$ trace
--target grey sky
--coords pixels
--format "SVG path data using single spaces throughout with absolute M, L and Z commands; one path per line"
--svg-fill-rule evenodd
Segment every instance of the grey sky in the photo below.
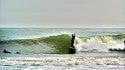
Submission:
M 87 27 L 91 28 L 100 27 L 98 28 L 105 27 L 113 27 L 120 28 L 118 27 L 125 28 L 125 0 L 0 0 L 0 27 L 39 27 L 43 28 L 44 27 L 49 28 L 59 27 L 57 28 L 63 27 L 68 28 L 72 28 L 76 27 L 77 28 L 82 28 Z

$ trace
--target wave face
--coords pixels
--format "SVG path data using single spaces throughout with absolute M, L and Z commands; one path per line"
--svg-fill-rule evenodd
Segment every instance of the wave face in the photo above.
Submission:
M 24 53 L 33 53 L 37 54 L 44 53 L 53 53 L 64 54 L 68 53 L 68 49 L 70 46 L 70 36 L 66 34 L 61 34 L 63 35 L 51 36 L 41 38 L 27 39 L 22 39 L 12 40 L 0 41 L 0 46 L 1 44 L 0 49 L 1 47 L 0 51 L 2 52 L 2 50 L 6 49 L 7 51 L 11 51 L 13 53 L 17 52 Z
M 48 54 L 46 53 L 56 54 L 54 53 L 59 54 L 67 54 L 71 43 L 70 40 L 71 40 L 71 36 L 67 34 L 60 34 L 62 35 L 52 36 L 44 37 L 40 38 L 26 39 L 20 39 L 12 40 L 0 41 L 0 52 L 2 52 L 5 48 L 8 51 L 12 51 L 10 52 L 14 53 L 18 52 L 27 54 L 29 53 L 30 54 L 34 53 L 32 54 L 39 54 L 43 53 Z M 123 34 L 119 35 L 105 35 L 87 36 L 81 37 L 77 37 L 76 36 L 74 45 L 76 48 L 78 53 L 79 52 L 109 52 L 110 47 L 111 48 L 120 49 L 124 49 L 125 47 L 124 43 L 125 37 L 125 35 Z

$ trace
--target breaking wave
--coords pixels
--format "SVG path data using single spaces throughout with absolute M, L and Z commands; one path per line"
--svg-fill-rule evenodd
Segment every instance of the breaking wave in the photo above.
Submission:
M 5 49 L 12 52 L 13 53 L 15 53 L 17 51 L 23 53 L 38 53 L 36 54 L 45 53 L 52 53 L 63 54 L 67 54 L 71 43 L 70 40 L 71 40 L 71 36 L 68 34 L 60 34 L 62 35 L 52 36 L 44 37 L 40 38 L 28 39 L 20 39 L 14 40 L 0 41 L 0 52 Z M 125 35 L 123 34 L 119 35 L 108 35 L 94 36 L 78 37 L 76 37 L 74 45 L 76 48 L 78 52 L 109 52 L 110 47 L 111 48 L 120 49 L 124 49 L 125 47 L 124 43 L 125 37 Z
M 68 53 L 68 49 L 70 46 L 70 36 L 66 34 L 61 34 L 63 35 L 51 36 L 41 38 L 27 39 L 20 39 L 14 40 L 0 41 L 1 47 L 0 46 L 1 50 L 0 48 L 1 51 L 5 49 L 7 49 L 9 51 L 13 52 L 13 53 L 17 51 L 19 52 L 26 53 L 38 53 L 36 54 L 41 53 L 60 53 L 58 54 L 62 53 L 63 54 Z
M 76 46 L 77 51 L 86 51 L 89 52 L 87 51 L 92 52 L 109 52 L 109 49 L 124 49 L 125 47 L 124 41 L 125 39 L 125 35 L 106 35 L 104 36 L 95 36 L 81 37 L 76 37 L 75 44 L 75 48 Z

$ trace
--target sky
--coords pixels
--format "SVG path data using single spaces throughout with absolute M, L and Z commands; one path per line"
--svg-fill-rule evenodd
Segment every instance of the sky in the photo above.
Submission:
M 43 28 L 125 28 L 125 0 L 0 0 L 0 27 L 18 27 L 20 28 L 24 27 Z

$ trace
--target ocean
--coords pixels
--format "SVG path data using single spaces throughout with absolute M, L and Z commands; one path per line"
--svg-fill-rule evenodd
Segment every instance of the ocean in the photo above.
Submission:
M 107 70 L 124 70 L 125 68 L 125 50 L 124 52 L 125 46 L 125 28 L 0 28 L 0 70 L 28 70 L 32 69 L 33 70 L 98 70 L 102 69 Z M 74 45 L 76 49 L 76 53 L 74 54 L 68 54 L 69 50 L 71 46 L 71 34 L 72 34 L 75 33 L 76 37 L 74 43 Z M 4 53 L 3 51 L 5 50 L 11 53 Z

